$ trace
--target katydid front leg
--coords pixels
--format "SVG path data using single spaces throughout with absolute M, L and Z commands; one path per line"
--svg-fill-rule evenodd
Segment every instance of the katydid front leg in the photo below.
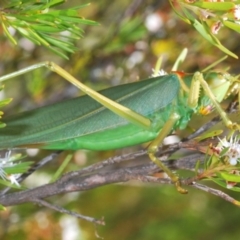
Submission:
M 222 108 L 216 99 L 216 98 L 209 87 L 206 81 L 204 80 L 203 75 L 202 73 L 198 72 L 196 72 L 193 76 L 193 78 L 189 94 L 188 102 L 189 106 L 194 107 L 197 105 L 199 98 L 200 86 L 202 87 L 204 91 L 211 101 L 216 110 L 219 114 L 223 121 L 226 126 L 231 129 L 236 129 L 240 130 L 240 126 L 236 123 L 232 123 L 232 121 L 228 118 L 227 114 Z
M 183 194 L 187 194 L 185 193 L 189 192 L 181 187 L 181 183 L 179 177 L 175 174 L 159 160 L 156 156 L 157 150 L 158 150 L 158 146 L 163 142 L 164 138 L 168 136 L 171 132 L 175 124 L 179 119 L 180 118 L 179 114 L 175 113 L 172 113 L 168 121 L 167 121 L 157 137 L 151 143 L 148 148 L 148 153 L 151 160 L 152 161 L 164 171 L 170 178 L 175 185 L 177 189 L 177 191 Z

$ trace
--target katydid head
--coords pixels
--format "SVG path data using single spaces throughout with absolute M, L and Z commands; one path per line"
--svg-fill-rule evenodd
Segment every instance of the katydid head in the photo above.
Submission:
M 225 99 L 232 94 L 239 92 L 239 86 L 240 88 L 238 77 L 234 77 L 227 73 L 211 72 L 207 74 L 206 73 L 205 79 L 211 91 L 214 95 L 216 99 L 218 102 L 222 102 Z

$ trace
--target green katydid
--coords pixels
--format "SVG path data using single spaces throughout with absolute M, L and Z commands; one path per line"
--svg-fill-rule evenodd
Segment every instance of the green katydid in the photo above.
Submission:
M 8 125 L 4 128 L 0 129 L 0 148 L 13 148 L 36 147 L 44 149 L 51 149 L 74 150 L 78 149 L 101 150 L 107 150 L 121 148 L 151 141 L 148 150 L 150 159 L 166 172 L 175 184 L 179 192 L 186 193 L 186 190 L 181 187 L 179 178 L 173 173 L 160 161 L 155 156 L 158 146 L 171 131 L 178 128 L 182 129 L 186 127 L 194 112 L 199 112 L 205 114 L 209 112 L 209 106 L 214 107 L 221 117 L 226 126 L 232 128 L 240 128 L 237 124 L 232 123 L 219 104 L 225 97 L 232 93 L 239 93 L 240 87 L 239 80 L 226 74 L 212 72 L 208 74 L 203 74 L 198 72 L 194 74 L 185 74 L 182 72 L 174 72 L 168 75 L 156 77 L 133 83 L 113 87 L 97 92 L 84 85 L 63 69 L 57 65 L 51 62 L 44 62 L 21 70 L 15 73 L 0 77 L 0 82 L 5 80 L 43 66 L 47 67 L 61 76 L 82 90 L 87 95 L 76 98 L 4 118 L 4 122 Z M 201 86 L 203 90 L 200 95 Z

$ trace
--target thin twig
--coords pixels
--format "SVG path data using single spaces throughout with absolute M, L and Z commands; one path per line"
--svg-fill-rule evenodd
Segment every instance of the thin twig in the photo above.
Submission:
M 87 216 L 82 215 L 72 211 L 70 211 L 66 209 L 56 205 L 54 205 L 48 202 L 41 199 L 33 199 L 32 202 L 34 202 L 46 207 L 47 207 L 61 213 L 67 214 L 71 216 L 76 217 L 80 219 L 86 220 L 86 221 L 101 225 L 105 225 L 105 223 L 103 219 L 97 219 Z
M 195 187 L 193 188 L 199 189 L 203 191 L 207 192 L 223 199 L 226 201 L 227 201 L 235 205 L 240 207 L 240 202 L 236 200 L 227 194 L 223 192 L 220 190 L 215 189 L 208 186 L 204 185 L 194 182 L 191 182 L 193 183 L 189 186 Z
M 26 178 L 39 169 L 56 158 L 58 155 L 64 151 L 57 151 L 55 152 L 50 154 L 46 157 L 41 160 L 33 165 L 28 171 L 20 176 L 17 180 L 19 183 L 26 179 Z

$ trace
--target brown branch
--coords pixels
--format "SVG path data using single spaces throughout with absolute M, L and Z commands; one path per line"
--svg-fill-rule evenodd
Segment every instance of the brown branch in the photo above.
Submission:
M 53 183 L 44 185 L 36 188 L 7 194 L 0 197 L 0 203 L 5 206 L 15 205 L 27 202 L 31 202 L 32 200 L 40 198 L 43 199 L 55 195 L 70 192 L 79 191 L 83 191 L 91 189 L 112 183 L 123 182 L 136 178 L 136 171 L 129 169 L 120 169 L 102 173 L 97 173 L 91 174 L 81 177 L 82 173 L 75 172 L 71 172 L 61 177 L 60 179 Z M 139 171 L 139 174 L 146 172 L 147 167 L 143 167 L 143 171 Z M 157 172 L 157 167 L 152 164 L 151 165 Z
M 54 183 L 47 184 L 33 189 L 6 194 L 0 197 L 0 204 L 7 206 L 17 205 L 23 203 L 30 202 L 34 202 L 38 199 L 44 199 L 51 196 L 71 192 L 80 191 L 84 191 L 95 188 L 105 185 L 115 183 L 126 182 L 132 180 L 146 181 L 150 182 L 151 178 L 148 177 L 160 171 L 158 167 L 152 163 L 148 163 L 132 167 L 127 167 L 123 168 L 104 171 L 86 173 L 85 169 L 77 171 L 67 173 Z M 193 163 L 198 159 L 202 157 L 198 153 L 190 156 L 180 159 L 176 161 L 168 161 L 166 162 L 169 168 L 174 169 L 180 168 L 184 169 L 193 167 Z M 171 183 L 169 179 L 162 178 L 158 178 L 158 183 L 167 184 Z M 152 178 L 152 182 L 156 182 L 156 178 Z
M 11 206 L 29 202 L 37 203 L 60 212 L 64 213 L 98 224 L 104 224 L 104 221 L 93 218 L 76 213 L 55 205 L 48 203 L 45 199 L 52 196 L 73 192 L 85 191 L 109 184 L 127 182 L 133 180 L 145 183 L 160 184 L 172 184 L 171 180 L 160 174 L 154 175 L 162 171 L 154 164 L 151 163 L 147 155 L 147 151 L 143 151 L 114 157 L 73 172 L 70 172 L 64 175 L 54 183 L 51 183 L 31 189 L 10 193 L 3 193 L 0 197 L 0 204 L 7 206 Z M 189 150 L 202 151 L 209 143 L 197 143 L 193 141 L 188 141 L 184 143 L 179 143 L 159 148 L 159 157 L 167 167 L 173 170 L 186 169 L 193 171 L 198 160 L 202 162 L 205 160 L 205 155 L 198 153 L 190 154 L 177 160 L 167 160 L 175 151 L 183 148 Z M 195 178 L 190 179 L 182 179 L 182 185 L 186 185 L 191 186 L 218 196 L 238 206 L 239 203 L 226 194 L 206 186 L 194 183 Z M 139 161 L 140 156 L 141 157 L 145 158 L 145 162 Z

